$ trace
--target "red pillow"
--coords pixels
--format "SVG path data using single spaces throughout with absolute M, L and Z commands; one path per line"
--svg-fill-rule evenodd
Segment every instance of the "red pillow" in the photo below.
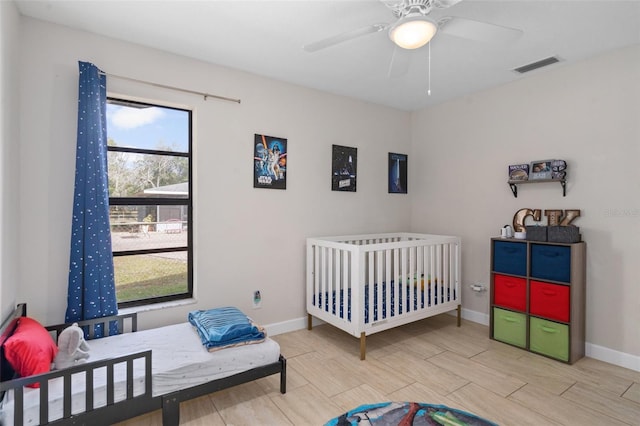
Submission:
M 54 341 L 47 330 L 37 321 L 28 317 L 23 317 L 19 319 L 18 324 L 13 334 L 4 342 L 5 355 L 8 361 L 17 374 L 21 377 L 25 377 L 50 371 L 53 360 L 57 353 L 58 349 Z M 36 388 L 39 386 L 38 382 L 28 386 Z

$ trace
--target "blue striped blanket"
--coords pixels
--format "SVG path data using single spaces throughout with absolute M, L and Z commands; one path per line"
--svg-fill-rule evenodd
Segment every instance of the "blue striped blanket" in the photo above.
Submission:
M 188 320 L 196 329 L 204 346 L 210 351 L 224 347 L 250 343 L 257 343 L 264 340 L 266 336 L 264 330 L 255 324 L 241 311 L 234 307 L 223 307 L 214 309 L 193 311 L 188 314 Z

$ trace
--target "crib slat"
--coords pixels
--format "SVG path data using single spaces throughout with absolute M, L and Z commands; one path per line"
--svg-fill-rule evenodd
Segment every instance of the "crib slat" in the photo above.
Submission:
M 63 417 L 69 417 L 71 414 L 71 377 L 72 377 L 70 373 L 66 373 L 63 377 Z
M 429 287 L 429 299 L 432 305 L 436 304 L 435 288 L 439 285 L 437 275 L 435 269 L 435 246 L 429 246 L 429 264 L 430 280 L 431 284 Z
M 442 292 L 443 294 L 442 288 L 444 284 L 442 277 L 442 245 L 438 245 L 436 249 L 436 263 L 438 283 L 439 291 L 437 292 L 438 302 L 441 303 L 443 302 Z
M 133 369 L 133 359 L 129 359 L 126 364 L 127 370 L 126 387 L 126 391 L 127 399 L 132 399 L 133 397 L 133 374 L 134 376 Z
M 418 298 L 417 277 L 415 274 L 415 258 L 414 260 L 415 252 L 415 246 L 408 249 L 409 264 L 408 267 L 408 283 L 410 287 L 411 293 L 411 299 L 410 297 L 411 304 L 414 310 L 419 310 L 420 304 Z
M 85 379 L 86 383 L 85 387 L 85 409 L 88 411 L 94 409 L 94 384 L 93 386 L 94 380 L 94 376 L 95 370 L 90 370 L 85 372 Z
M 449 301 L 453 295 L 451 290 L 450 271 L 450 259 L 449 255 L 450 245 L 445 243 L 443 246 L 443 297 L 444 301 Z
M 23 422 L 24 418 L 23 416 L 24 406 L 24 387 L 18 387 L 14 389 L 14 426 L 23 426 Z
M 383 251 L 376 251 L 376 274 L 374 282 L 377 283 L 377 320 L 381 321 L 385 319 L 385 314 L 389 314 L 383 308 L 386 297 L 384 296 L 387 292 L 386 288 L 387 284 L 384 280 L 382 267 L 383 265 Z
M 343 249 L 342 254 L 342 278 L 340 294 L 340 305 L 342 308 L 340 317 L 344 319 L 348 318 L 347 309 L 347 303 L 345 303 L 345 298 L 347 298 L 349 289 L 350 288 L 349 281 L 349 267 L 350 261 L 349 252 Z
M 401 286 L 403 290 L 403 301 L 405 309 L 403 311 L 405 314 L 411 311 L 410 295 L 410 291 L 409 286 L 407 286 L 407 250 L 405 247 L 400 250 L 400 255 L 401 281 Z
M 385 268 L 385 278 L 384 280 L 386 284 L 386 305 L 385 303 L 386 310 L 386 315 L 389 319 L 392 315 L 392 307 L 391 302 L 393 298 L 393 292 L 396 284 L 392 281 L 391 270 L 391 262 L 392 254 L 391 250 L 384 250 Z
M 364 253 L 360 250 L 353 252 L 351 261 L 352 267 L 350 280 L 351 288 L 350 309 L 352 321 L 356 323 L 356 329 L 361 330 L 364 325 L 364 310 L 365 268 L 365 258 Z
M 40 407 L 40 424 L 44 424 L 48 423 L 48 408 L 49 408 L 48 404 L 49 396 L 48 398 L 49 392 L 49 380 L 44 381 L 40 382 L 40 399 L 39 403 Z
M 324 311 L 326 310 L 325 306 L 327 305 L 326 286 L 326 282 L 328 270 L 327 271 L 326 260 L 328 248 L 326 247 L 322 247 L 320 256 L 320 260 L 322 267 L 321 275 L 320 280 L 320 295 L 321 302 L 320 309 Z
M 114 402 L 114 366 L 113 364 L 109 364 L 106 366 L 107 370 L 107 405 L 112 405 Z
M 424 246 L 418 246 L 416 252 L 416 263 L 417 261 L 416 272 L 418 281 L 417 284 L 420 290 L 419 292 L 421 305 L 425 310 L 427 307 L 427 301 L 425 295 L 425 288 L 426 278 L 424 268 Z
M 145 395 L 152 395 L 152 382 L 150 379 L 152 376 L 152 361 L 151 356 L 152 352 L 148 351 L 144 356 L 145 370 Z M 281 359 L 283 359 L 282 357 L 281 355 Z M 281 388 L 282 390 L 282 383 Z M 282 376 L 281 379 L 282 381 Z
M 322 305 L 324 302 L 324 295 L 322 291 L 322 282 L 324 278 L 323 276 L 325 272 L 325 266 L 323 260 L 324 247 L 320 247 L 318 250 L 318 261 L 319 269 L 316 271 L 317 275 L 316 279 L 317 283 L 316 293 L 318 296 L 318 298 L 316 306 L 320 309 L 322 309 Z
M 397 290 L 394 290 L 395 294 L 394 307 L 394 311 L 396 315 L 399 315 L 402 305 L 402 287 L 400 281 L 400 272 L 399 267 L 400 263 L 399 256 L 399 249 L 394 249 L 393 252 L 394 274 L 394 283 Z
M 371 323 L 376 320 L 374 317 L 375 312 L 374 303 L 374 283 L 372 278 L 373 276 L 374 261 L 373 260 L 373 252 L 369 251 L 367 258 L 368 270 L 366 278 L 366 287 L 364 287 L 368 289 L 368 297 L 365 298 L 365 305 L 368 313 L 368 317 L 366 318 L 366 322 Z
M 317 307 L 320 303 L 319 299 L 320 295 L 319 291 L 319 277 L 321 273 L 320 271 L 319 250 L 318 246 L 314 246 L 313 253 L 313 266 L 314 264 L 313 271 L 314 271 L 313 276 L 312 287 L 311 291 L 313 296 L 314 303 L 313 304 Z
M 333 264 L 333 260 L 335 252 L 335 249 L 331 248 L 327 248 L 327 256 L 326 260 L 328 272 L 327 276 L 326 285 L 326 289 L 324 293 L 326 295 L 327 301 L 325 305 L 325 312 L 333 313 L 334 306 L 333 301 L 333 292 L 332 294 L 333 286 L 333 282 L 335 271 Z

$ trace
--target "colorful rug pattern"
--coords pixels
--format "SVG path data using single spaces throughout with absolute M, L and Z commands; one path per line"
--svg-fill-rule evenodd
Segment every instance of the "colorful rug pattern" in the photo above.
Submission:
M 435 425 L 446 426 L 498 426 L 494 423 L 470 413 L 442 405 L 408 402 L 386 402 L 384 403 L 362 405 L 341 415 L 327 422 L 324 426 L 348 426 L 352 425 L 401 426 Z

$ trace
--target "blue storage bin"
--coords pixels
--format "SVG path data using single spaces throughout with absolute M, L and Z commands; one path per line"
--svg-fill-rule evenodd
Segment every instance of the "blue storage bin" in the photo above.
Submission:
M 527 250 L 527 244 L 523 242 L 494 241 L 494 246 L 493 271 L 503 273 L 515 275 L 526 276 Z
M 531 276 L 536 278 L 569 283 L 571 274 L 570 268 L 571 264 L 571 247 L 567 246 L 561 246 L 538 244 L 531 244 Z

